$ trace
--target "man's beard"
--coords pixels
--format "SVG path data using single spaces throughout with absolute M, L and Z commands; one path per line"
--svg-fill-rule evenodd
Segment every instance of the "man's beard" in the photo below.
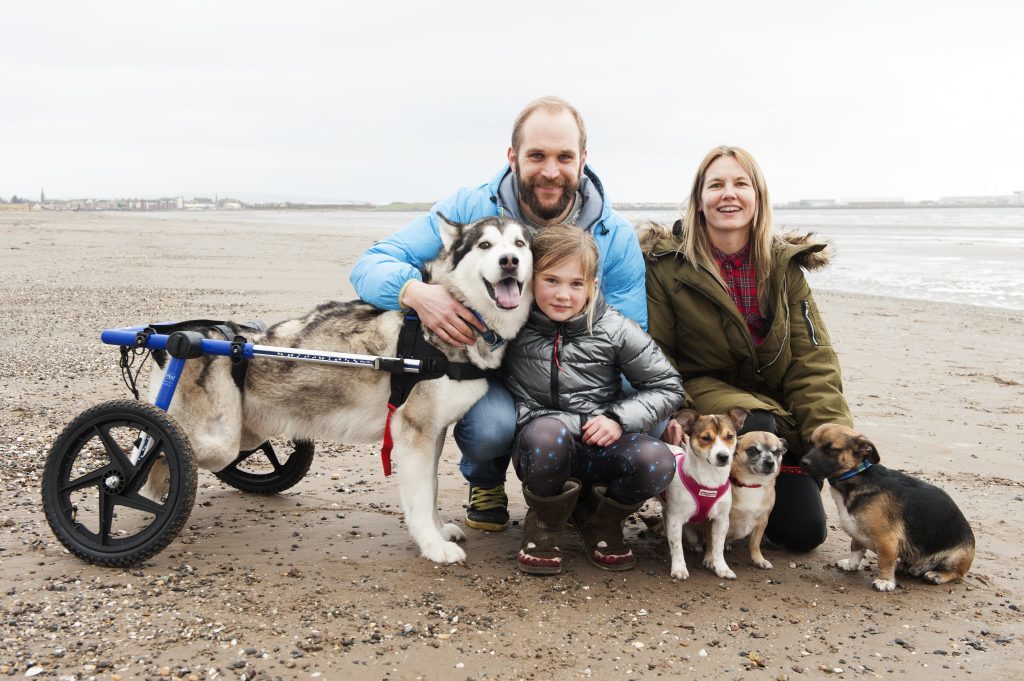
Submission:
M 520 199 L 525 201 L 530 210 L 539 218 L 543 220 L 552 220 L 563 214 L 574 199 L 579 186 L 579 180 L 566 181 L 561 179 L 555 183 L 546 182 L 539 176 L 535 176 L 528 184 L 522 177 L 517 175 L 519 193 Z M 552 186 L 562 186 L 562 194 L 553 206 L 544 206 L 535 192 L 535 188 L 539 182 L 545 187 Z

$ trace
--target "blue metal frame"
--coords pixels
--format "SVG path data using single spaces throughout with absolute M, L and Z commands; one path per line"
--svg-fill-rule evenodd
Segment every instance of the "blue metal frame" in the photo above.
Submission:
M 400 358 L 386 358 L 375 356 L 260 345 L 247 342 L 242 345 L 241 356 L 246 359 L 262 357 L 367 368 L 381 370 L 384 361 L 392 365 L 400 361 L 404 373 L 420 373 L 420 360 Z M 165 412 L 169 407 L 186 361 L 182 358 L 170 357 L 161 386 L 154 404 Z M 105 329 L 101 334 L 101 339 L 105 344 L 139 348 L 140 333 L 146 332 L 146 326 Z M 205 355 L 231 357 L 234 344 L 230 341 L 205 338 L 201 340 L 201 353 Z M 145 348 L 152 350 L 166 350 L 169 334 L 145 333 Z

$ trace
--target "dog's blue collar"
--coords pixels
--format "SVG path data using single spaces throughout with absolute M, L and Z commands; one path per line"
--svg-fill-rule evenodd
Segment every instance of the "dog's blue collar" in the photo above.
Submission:
M 481 331 L 475 327 L 472 327 L 476 332 L 485 342 L 489 347 L 492 352 L 502 345 L 506 340 L 489 327 L 479 313 L 474 310 L 471 310 L 478 320 L 486 327 L 486 331 Z M 417 313 L 413 310 L 406 313 L 406 319 L 418 319 Z
M 478 320 L 485 326 L 486 330 L 482 331 L 474 328 L 476 332 L 485 342 L 489 347 L 492 352 L 502 345 L 506 341 L 492 329 L 487 324 L 481 316 L 481 315 L 474 310 L 471 310 Z
M 871 467 L 872 463 L 867 460 L 863 460 L 856 468 L 834 477 L 827 478 L 830 485 L 835 485 L 836 483 L 844 481 L 853 477 L 865 471 Z

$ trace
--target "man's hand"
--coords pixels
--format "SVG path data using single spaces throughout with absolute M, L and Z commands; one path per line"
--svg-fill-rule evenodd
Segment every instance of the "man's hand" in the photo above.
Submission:
M 619 440 L 623 433 L 621 425 L 612 419 L 604 415 L 599 415 L 588 420 L 582 428 L 582 438 L 584 443 L 592 446 L 605 447 L 610 445 Z
M 688 437 L 681 425 L 675 418 L 671 418 L 668 423 L 662 435 L 661 439 L 668 444 L 682 447 L 686 447 L 688 441 Z
M 415 310 L 424 325 L 443 340 L 457 346 L 472 345 L 477 340 L 472 328 L 477 328 L 482 332 L 487 330 L 470 310 L 452 297 L 448 291 L 441 286 L 413 280 L 406 286 L 400 304 Z

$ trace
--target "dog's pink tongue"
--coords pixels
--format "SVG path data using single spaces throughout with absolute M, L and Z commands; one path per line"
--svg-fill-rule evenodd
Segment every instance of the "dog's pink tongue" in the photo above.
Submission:
M 495 295 L 498 305 L 503 308 L 509 309 L 517 307 L 520 301 L 520 291 L 516 280 L 512 278 L 507 278 L 495 285 Z

